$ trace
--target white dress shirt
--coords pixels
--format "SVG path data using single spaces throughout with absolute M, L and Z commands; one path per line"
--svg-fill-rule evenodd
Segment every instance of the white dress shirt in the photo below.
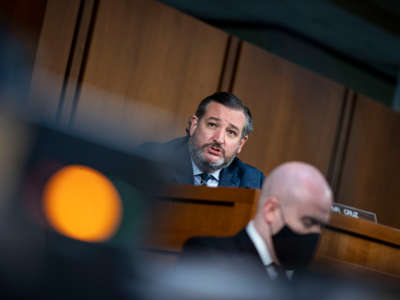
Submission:
M 269 252 L 266 244 L 263 239 L 257 231 L 254 225 L 253 221 L 250 221 L 246 228 L 246 231 L 249 236 L 250 239 L 253 243 L 265 267 L 268 274 L 271 279 L 275 279 L 278 277 L 278 273 L 276 271 L 275 267 L 272 266 L 273 261 Z M 287 275 L 290 280 L 292 276 L 294 271 L 286 270 L 286 275 Z
M 194 184 L 197 185 L 202 185 L 201 174 L 205 173 L 204 172 L 200 170 L 194 162 L 192 159 L 192 165 L 194 180 Z M 221 169 L 218 170 L 212 173 L 208 173 L 213 177 L 209 179 L 206 184 L 209 187 L 218 187 L 219 182 L 219 178 L 221 170 Z

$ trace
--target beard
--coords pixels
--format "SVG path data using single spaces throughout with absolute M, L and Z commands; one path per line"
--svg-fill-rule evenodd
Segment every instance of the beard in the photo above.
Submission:
M 226 158 L 225 151 L 222 146 L 218 143 L 214 142 L 215 143 L 204 144 L 200 146 L 195 145 L 194 138 L 196 134 L 195 131 L 194 135 L 189 138 L 188 145 L 189 150 L 191 157 L 196 165 L 204 172 L 211 173 L 223 168 L 228 167 L 233 161 L 238 153 L 238 149 L 230 156 Z M 204 149 L 208 147 L 214 147 L 220 149 L 222 155 L 220 159 L 215 162 L 211 162 L 204 158 L 203 153 Z

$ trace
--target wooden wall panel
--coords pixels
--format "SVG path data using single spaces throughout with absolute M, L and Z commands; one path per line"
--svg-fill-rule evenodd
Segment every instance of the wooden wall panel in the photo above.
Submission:
M 345 94 L 343 106 L 336 137 L 335 145 L 334 146 L 330 166 L 327 177 L 332 189 L 336 196 L 338 189 L 340 179 L 342 175 L 344 158 L 349 138 L 349 133 L 351 126 L 352 118 L 354 113 L 356 94 L 353 90 L 347 89 Z
M 239 38 L 234 36 L 230 36 L 228 42 L 226 55 L 220 81 L 219 88 L 218 90 L 223 91 L 231 91 L 234 77 L 235 76 L 237 60 L 240 53 L 240 49 L 242 43 Z
M 266 174 L 270 172 L 272 168 L 285 161 L 298 160 L 310 163 L 318 167 L 323 173 L 327 174 L 333 149 L 344 97 L 345 88 L 315 73 L 308 71 L 285 60 L 247 43 L 243 43 L 242 49 L 233 88 L 233 92 L 245 102 L 253 113 L 255 130 L 240 156 L 243 160 L 258 167 Z
M 339 215 L 333 212 L 330 222 L 323 231 L 317 253 L 316 263 L 321 264 L 320 267 L 334 267 L 333 269 L 348 275 L 349 271 L 358 271 L 353 274 L 377 275 L 376 279 L 388 279 L 400 282 L 400 231 L 390 227 L 355 218 Z
M 117 1 L 101 1 L 98 9 L 96 21 L 83 79 L 82 86 L 73 121 L 74 126 L 86 126 L 85 122 L 90 118 L 92 123 L 114 122 L 114 125 L 126 128 L 132 126 L 133 119 L 148 121 L 144 127 L 135 123 L 133 130 L 141 130 L 145 127 L 152 132 L 159 133 L 163 140 L 184 134 L 187 119 L 194 111 L 200 100 L 218 88 L 228 39 L 228 35 L 186 15 L 154 1 L 134 0 L 136 1 L 119 0 Z M 166 125 L 176 125 L 178 129 L 169 134 L 163 133 Z M 149 140 L 157 140 L 155 135 L 143 138 Z
M 58 121 L 64 125 L 68 125 L 71 120 L 71 115 L 76 101 L 76 97 L 80 84 L 80 77 L 84 69 L 84 62 L 90 43 L 90 34 L 94 24 L 98 1 L 94 0 L 87 0 L 82 3 L 77 22 L 77 26 L 73 40 L 70 57 L 67 68 L 65 81 L 61 95 L 58 113 Z
M 380 223 L 395 227 L 400 228 L 400 207 L 399 203 L 400 195 L 400 114 L 360 94 L 357 99 L 343 169 L 341 180 L 339 183 L 338 202 L 375 212 Z
M 64 84 L 68 61 L 70 54 L 79 11 L 81 3 L 80 0 L 61 1 L 55 0 L 48 0 L 37 52 L 31 84 L 31 89 L 30 108 L 52 119 L 56 119 L 60 98 Z

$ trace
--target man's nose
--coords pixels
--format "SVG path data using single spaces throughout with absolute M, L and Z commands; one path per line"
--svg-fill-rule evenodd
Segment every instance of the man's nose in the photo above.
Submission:
M 220 144 L 224 144 L 225 138 L 225 131 L 223 129 L 219 129 L 214 132 L 214 137 L 213 135 L 214 142 L 216 142 Z

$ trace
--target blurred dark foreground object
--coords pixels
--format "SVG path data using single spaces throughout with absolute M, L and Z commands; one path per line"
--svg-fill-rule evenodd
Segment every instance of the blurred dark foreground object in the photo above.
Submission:
M 133 252 L 123 248 L 99 244 L 92 244 L 69 239 L 52 232 L 46 232 L 46 244 L 40 258 L 41 264 L 37 269 L 37 273 L 32 275 L 36 277 L 34 285 L 25 285 L 21 282 L 13 282 L 10 286 L 9 279 L 0 278 L 2 285 L 0 294 L 2 299 L 114 299 L 134 299 L 134 294 L 126 288 L 127 281 L 133 282 L 136 275 L 134 270 L 135 260 Z
M 0 223 L 0 299 L 28 298 L 33 299 L 130 299 L 135 298 L 134 290 L 130 290 L 129 286 L 136 284 L 138 276 L 136 272 L 137 266 L 143 263 L 133 250 L 143 236 L 142 222 L 146 217 L 146 213 L 152 206 L 152 194 L 162 187 L 165 167 L 162 162 L 152 160 L 136 154 L 131 148 L 122 146 L 122 142 L 117 140 L 113 143 L 104 143 L 95 138 L 51 124 L 28 119 L 22 114 L 13 114 L 0 107 L 0 128 L 2 147 L 0 151 L 0 163 L 6 169 L 0 172 L 0 212 L 1 216 Z M 121 223 L 111 238 L 97 243 L 75 240 L 61 234 L 48 222 L 43 207 L 43 190 L 49 180 L 57 171 L 71 165 L 80 165 L 89 167 L 101 173 L 113 184 L 121 199 L 122 207 Z
M 260 276 L 245 267 L 231 265 L 221 268 L 221 261 L 204 263 L 192 259 L 169 270 L 153 269 L 148 265 L 146 269 L 148 275 L 141 278 L 142 284 L 136 286 L 136 293 L 143 299 L 186 299 L 190 300 L 207 299 L 257 299 L 308 300 L 312 299 L 325 300 L 333 300 L 348 299 L 361 300 L 384 299 L 398 299 L 400 291 L 399 286 L 393 286 L 374 281 L 364 281 L 360 279 L 342 277 L 338 274 L 304 272 L 296 276 L 291 280 L 265 280 L 266 276 Z

